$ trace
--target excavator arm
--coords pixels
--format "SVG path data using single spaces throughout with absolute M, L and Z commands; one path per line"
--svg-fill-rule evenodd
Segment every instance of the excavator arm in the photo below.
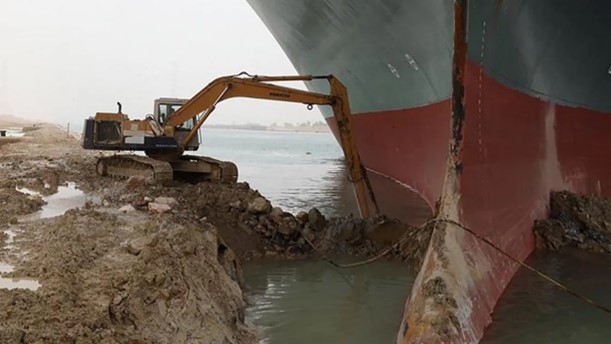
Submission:
M 218 78 L 205 87 L 168 118 L 165 127 L 166 134 L 172 136 L 176 126 L 201 114 L 195 125 L 182 143 L 182 148 L 190 142 L 213 111 L 218 103 L 229 98 L 242 97 L 307 104 L 310 108 L 313 105 L 327 105 L 332 107 L 338 129 L 340 141 L 349 169 L 359 207 L 360 215 L 365 218 L 369 216 L 369 209 L 367 199 L 367 189 L 377 214 L 378 208 L 366 175 L 366 171 L 361 163 L 351 123 L 351 115 L 348 95 L 345 87 L 338 79 L 331 75 L 323 76 L 282 76 L 278 77 L 260 76 L 251 76 L 243 77 L 239 75 Z M 295 81 L 310 81 L 317 79 L 326 79 L 330 86 L 330 94 L 328 95 L 271 84 L 268 82 Z
M 178 125 L 205 111 L 211 112 L 218 102 L 231 98 L 242 97 L 289 102 L 302 103 L 310 105 L 331 105 L 334 101 L 334 89 L 331 90 L 331 95 L 322 94 L 270 84 L 269 81 L 308 81 L 316 79 L 328 79 L 331 85 L 335 84 L 341 88 L 345 89 L 337 79 L 331 76 L 262 77 L 256 76 L 250 77 L 228 76 L 216 79 L 209 84 L 194 96 L 169 118 L 166 124 L 168 127 Z M 195 131 L 200 128 L 194 128 Z

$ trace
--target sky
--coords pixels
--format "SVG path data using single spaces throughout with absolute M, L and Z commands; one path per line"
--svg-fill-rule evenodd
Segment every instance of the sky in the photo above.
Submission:
M 9 114 L 28 119 L 81 126 L 84 119 L 99 111 L 116 112 L 116 101 L 122 102 L 124 112 L 132 118 L 140 118 L 153 111 L 153 99 L 161 97 L 189 98 L 211 81 L 220 76 L 235 74 L 243 70 L 259 75 L 291 75 L 297 73 L 271 34 L 245 0 L 29 0 L 0 0 L 0 114 Z M 323 119 L 317 109 L 309 111 L 302 105 L 239 98 L 221 102 L 209 120 L 210 124 L 273 123 L 316 121 Z M 296 83 L 293 87 L 304 88 L 303 83 Z

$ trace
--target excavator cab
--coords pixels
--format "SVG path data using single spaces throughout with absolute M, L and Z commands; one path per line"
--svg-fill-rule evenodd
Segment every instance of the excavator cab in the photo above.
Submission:
M 155 118 L 162 128 L 167 124 L 172 115 L 178 111 L 189 99 L 171 98 L 159 98 L 154 101 L 154 112 L 153 117 Z M 174 132 L 174 138 L 179 142 L 184 142 L 188 134 L 195 127 L 197 118 L 193 117 L 179 124 L 173 128 Z M 200 136 L 199 133 L 189 142 L 184 145 L 185 150 L 198 150 L 201 140 Z

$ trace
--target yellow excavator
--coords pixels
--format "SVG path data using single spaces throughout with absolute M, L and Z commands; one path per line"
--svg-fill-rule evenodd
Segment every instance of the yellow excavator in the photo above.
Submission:
M 86 149 L 124 151 L 144 151 L 147 156 L 137 155 L 117 154 L 99 158 L 96 167 L 97 173 L 102 176 L 128 177 L 138 175 L 149 177 L 159 180 L 186 179 L 190 181 L 198 181 L 207 180 L 225 182 L 236 182 L 238 175 L 237 166 L 231 162 L 217 160 L 209 157 L 185 155 L 184 151 L 196 151 L 200 145 L 199 129 L 215 109 L 218 103 L 229 98 L 244 97 L 286 102 L 304 103 L 310 109 L 315 105 L 327 105 L 332 107 L 339 131 L 340 142 L 349 167 L 361 215 L 368 218 L 369 214 L 366 193 L 368 187 L 377 213 L 377 206 L 370 189 L 365 170 L 361 163 L 351 125 L 351 115 L 347 91 L 344 85 L 332 75 L 320 76 L 257 76 L 243 72 L 237 75 L 221 77 L 214 80 L 190 99 L 160 98 L 155 101 L 153 114 L 142 120 L 131 120 L 122 110 L 119 102 L 117 113 L 97 112 L 95 116 L 85 120 L 81 145 Z M 291 88 L 274 84 L 271 82 L 302 81 L 309 81 L 318 79 L 327 80 L 330 86 L 330 95 Z

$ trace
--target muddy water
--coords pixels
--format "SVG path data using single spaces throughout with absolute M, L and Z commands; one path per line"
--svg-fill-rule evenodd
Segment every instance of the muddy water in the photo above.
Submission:
M 36 279 L 22 278 L 8 278 L 0 277 L 0 289 L 9 289 L 7 290 L 16 289 L 24 289 L 37 290 L 41 285 Z
M 26 278 L 10 278 L 2 277 L 2 274 L 9 273 L 14 271 L 14 266 L 6 263 L 0 262 L 0 289 L 27 289 L 34 290 L 38 289 L 41 285 L 36 279 Z
M 516 275 L 500 300 L 493 316 L 493 323 L 488 329 L 482 343 L 487 344 L 532 343 L 611 343 L 611 315 L 584 303 L 522 268 Z M 556 253 L 552 252 L 536 252 L 526 261 L 530 264 L 575 290 L 611 308 L 611 259 L 610 255 L 579 252 Z
M 69 183 L 65 186 L 59 186 L 57 192 L 48 196 L 42 198 L 48 203 L 43 206 L 41 210 L 32 214 L 25 216 L 20 219 L 20 222 L 34 221 L 35 220 L 49 218 L 64 214 L 67 210 L 83 206 L 87 200 L 91 200 L 93 198 L 85 195 L 81 190 L 77 189 L 74 183 Z M 27 193 L 32 193 L 32 191 L 25 189 L 20 189 L 19 191 Z
M 247 284 L 251 304 L 247 310 L 246 318 L 260 327 L 262 343 L 272 344 L 279 343 L 394 343 L 401 319 L 404 302 L 414 280 L 406 266 L 400 263 L 381 261 L 368 265 L 352 269 L 338 269 L 324 262 L 312 260 L 291 262 L 268 260 L 260 260 L 246 264 L 244 276 Z
M 42 198 L 48 203 L 39 211 L 19 218 L 17 222 L 24 223 L 57 216 L 64 214 L 67 210 L 83 206 L 87 200 L 91 199 L 91 197 L 87 197 L 83 192 L 77 189 L 74 183 L 68 183 L 67 185 L 58 187 L 57 193 Z M 24 289 L 37 290 L 41 285 L 37 280 L 32 278 L 12 278 L 2 277 L 2 274 L 9 273 L 14 270 L 14 266 L 6 262 L 0 262 L 0 288 L 13 289 Z M 7 238 L 5 242 L 5 248 L 10 250 L 13 246 L 14 238 L 18 229 L 17 227 L 12 227 L 5 231 Z M 39 195 L 39 193 L 25 188 L 19 188 L 16 190 L 29 195 Z

